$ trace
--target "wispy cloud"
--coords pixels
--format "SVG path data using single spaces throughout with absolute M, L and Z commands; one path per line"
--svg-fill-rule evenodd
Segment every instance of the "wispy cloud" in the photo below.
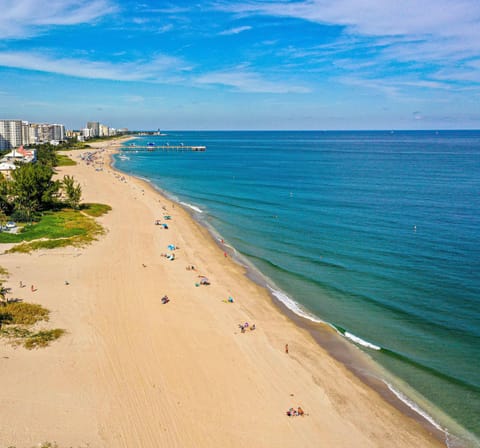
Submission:
M 261 14 L 282 17 L 292 17 L 318 23 L 339 25 L 347 27 L 351 33 L 373 36 L 412 35 L 453 36 L 479 35 L 478 24 L 480 17 L 480 6 L 477 0 L 459 0 L 453 3 L 448 0 L 424 0 L 420 3 L 416 0 L 405 0 L 401 2 L 394 0 L 385 0 L 381 2 L 377 0 L 338 0 L 334 2 L 327 0 L 307 0 L 298 2 L 274 1 L 252 1 L 240 3 L 224 3 L 218 6 L 219 9 L 244 14 Z
M 303 86 L 294 85 L 281 81 L 275 81 L 266 79 L 259 73 L 245 69 L 243 66 L 238 68 L 226 71 L 219 71 L 203 74 L 193 79 L 194 83 L 202 85 L 220 85 L 232 88 L 238 91 L 254 93 L 275 93 L 279 94 L 288 93 L 307 93 L 311 90 Z
M 337 42 L 330 43 L 328 48 L 315 47 L 314 53 L 333 56 L 335 53 L 362 49 L 361 56 L 366 56 L 380 66 L 397 61 L 421 64 L 452 65 L 477 56 L 480 52 L 480 2 L 476 0 L 458 0 L 454 2 L 447 0 L 405 0 L 400 2 L 396 0 L 337 0 L 271 1 L 252 0 L 233 3 L 224 1 L 216 4 L 217 9 L 245 17 L 256 15 L 295 18 L 323 25 L 340 27 L 342 32 Z M 470 71 L 465 77 L 475 77 L 474 71 Z M 368 54 L 369 47 L 375 49 L 374 53 Z M 452 76 L 460 73 L 451 70 Z
M 52 73 L 82 78 L 127 81 L 170 82 L 176 82 L 182 71 L 189 71 L 190 67 L 179 58 L 162 55 L 158 55 L 150 60 L 139 60 L 119 63 L 93 61 L 85 59 L 59 58 L 35 52 L 0 52 L 0 66 Z
M 50 0 L 47 2 L 36 0 L 0 0 L 0 38 L 23 38 L 35 35 L 47 27 L 72 25 L 84 23 L 89 23 L 99 18 L 117 11 L 117 7 L 109 0 Z
M 219 33 L 219 35 L 234 35 L 239 34 L 245 31 L 251 30 L 253 28 L 250 26 L 239 26 L 241 27 L 230 28 L 232 29 L 225 30 Z

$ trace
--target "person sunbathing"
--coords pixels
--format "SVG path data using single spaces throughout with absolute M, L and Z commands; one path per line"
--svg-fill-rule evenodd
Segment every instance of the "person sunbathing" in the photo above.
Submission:
M 305 414 L 302 408 L 300 407 L 299 406 L 297 412 L 299 416 L 304 416 Z

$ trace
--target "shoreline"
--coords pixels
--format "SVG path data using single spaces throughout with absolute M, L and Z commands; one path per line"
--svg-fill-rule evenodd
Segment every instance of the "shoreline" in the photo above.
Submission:
M 159 195 L 183 208 L 194 222 L 207 230 L 213 243 L 222 251 L 227 251 L 232 260 L 245 270 L 244 276 L 265 290 L 275 308 L 302 329 L 307 330 L 314 340 L 334 359 L 338 361 L 364 383 L 383 398 L 388 403 L 404 414 L 420 423 L 425 429 L 433 434 L 442 443 L 448 446 L 447 441 L 452 437 L 455 441 L 455 447 L 468 447 L 467 442 L 449 433 L 449 429 L 456 428 L 465 435 L 469 435 L 463 428 L 451 420 L 448 415 L 431 403 L 427 401 L 437 412 L 441 413 L 445 420 L 450 421 L 450 425 L 445 427 L 439 422 L 413 398 L 390 382 L 397 377 L 370 357 L 368 353 L 360 349 L 352 340 L 341 334 L 335 326 L 303 309 L 301 305 L 276 286 L 272 280 L 267 277 L 252 264 L 232 246 L 222 243 L 223 239 L 216 229 L 201 218 L 203 211 L 194 205 L 180 201 L 171 193 L 156 185 L 148 179 L 125 172 L 115 166 L 114 155 L 120 153 L 120 148 L 110 155 L 109 167 L 120 174 L 129 176 L 144 184 Z M 278 297 L 276 293 L 286 296 L 288 302 L 293 302 L 293 307 Z M 409 390 L 419 394 L 413 389 L 407 385 Z M 379 347 L 372 346 L 379 350 Z M 427 400 L 420 395 L 422 399 Z
M 405 415 L 417 421 L 439 441 L 447 447 L 447 441 L 451 434 L 426 411 L 417 403 L 397 389 L 384 378 L 375 375 L 385 376 L 387 371 L 375 361 L 369 357 L 368 353 L 361 350 L 344 336 L 340 335 L 338 330 L 331 324 L 314 315 L 308 316 L 309 312 L 302 309 L 300 304 L 294 301 L 300 312 L 297 312 L 274 294 L 277 293 L 286 294 L 279 289 L 274 289 L 273 281 L 244 259 L 233 246 L 224 246 L 221 242 L 221 235 L 206 222 L 198 218 L 203 211 L 191 205 L 174 198 L 171 193 L 155 185 L 148 179 L 133 175 L 125 172 L 115 166 L 114 155 L 120 153 L 120 148 L 110 155 L 110 164 L 111 169 L 123 175 L 129 176 L 144 184 L 159 195 L 183 208 L 193 221 L 207 230 L 213 243 L 221 250 L 226 250 L 234 261 L 244 270 L 244 276 L 265 290 L 276 309 L 301 328 L 307 330 L 314 340 L 334 359 L 338 361 L 364 383 L 383 398 L 386 402 L 393 406 Z M 293 300 L 288 296 L 288 300 Z
M 409 446 L 438 447 L 444 445 L 417 421 L 399 412 L 326 352 L 307 332 L 278 310 L 268 291 L 248 279 L 244 268 L 224 256 L 206 228 L 197 223 L 183 207 L 176 206 L 148 183 L 104 164 L 101 172 L 79 161 L 78 166 L 58 168 L 59 175 L 70 174 L 81 183 L 85 202 L 103 202 L 112 206 L 112 211 L 98 220 L 108 232 L 89 247 L 4 255 L 0 263 L 11 272 L 7 283 L 15 285 L 22 279 L 37 286 L 39 292 L 24 291 L 21 298 L 42 303 L 52 311 L 52 324 L 66 328 L 69 334 L 47 349 L 32 352 L 1 346 L 0 374 L 3 380 L 0 440 L 19 448 L 47 440 L 70 446 L 162 446 L 195 447 L 260 445 L 265 446 L 331 446 L 346 447 Z M 172 215 L 170 230 L 162 230 L 152 223 L 165 211 Z M 174 262 L 161 257 L 168 243 L 180 246 Z M 309 415 L 303 418 L 286 416 L 284 411 L 293 406 L 301 406 Z M 237 323 L 247 321 L 256 324 L 257 330 L 241 335 Z M 117 142 L 98 146 L 104 157 L 111 155 Z M 208 275 L 212 285 L 196 287 L 198 274 Z M 159 298 L 166 293 L 172 298 L 170 303 L 162 305 Z M 90 150 L 71 152 L 76 160 L 79 153 L 96 151 L 93 146 Z M 197 265 L 197 272 L 186 271 L 185 266 Z M 230 305 L 224 300 L 231 294 L 236 302 Z M 290 353 L 283 352 L 285 344 L 290 345 Z

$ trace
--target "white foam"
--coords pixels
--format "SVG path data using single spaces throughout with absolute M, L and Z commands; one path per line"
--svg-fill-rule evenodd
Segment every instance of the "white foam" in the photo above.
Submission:
M 362 339 L 359 337 L 353 334 L 346 331 L 344 334 L 345 337 L 351 340 L 357 344 L 374 350 L 381 350 L 381 347 L 380 347 Z
M 403 394 L 395 389 L 392 385 L 387 382 L 385 382 L 390 391 L 401 401 L 405 404 L 411 409 L 415 412 L 420 415 L 430 423 L 436 428 L 448 434 L 445 429 L 440 426 L 427 412 L 422 409 L 415 403 Z
M 194 205 L 184 202 L 180 201 L 180 205 L 181 204 L 199 213 L 203 213 L 203 210 L 202 210 L 198 207 Z
M 274 289 L 269 286 L 268 287 L 273 295 L 289 309 L 296 314 L 313 322 L 320 323 L 324 322 L 315 316 L 301 308 L 300 305 L 283 292 Z

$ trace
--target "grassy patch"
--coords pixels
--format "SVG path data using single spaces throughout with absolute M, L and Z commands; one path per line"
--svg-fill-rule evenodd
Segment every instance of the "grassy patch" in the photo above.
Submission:
M 81 205 L 81 210 L 91 216 L 96 217 L 102 216 L 112 210 L 111 206 L 105 204 L 91 203 L 86 203 Z
M 0 322 L 5 322 L 11 324 L 32 325 L 40 321 L 49 321 L 49 310 L 38 304 L 34 304 L 22 302 L 9 302 L 0 307 Z
M 49 345 L 52 341 L 56 340 L 62 336 L 66 331 L 62 329 L 52 329 L 50 330 L 42 330 L 35 333 L 31 333 L 25 340 L 23 344 L 25 348 L 30 349 L 45 347 Z
M 24 227 L 18 234 L 0 233 L 0 243 L 22 243 L 14 247 L 8 252 L 28 252 L 42 248 L 54 248 L 68 246 L 83 246 L 95 240 L 97 236 L 103 233 L 103 228 L 90 217 L 79 211 L 67 209 L 58 211 L 45 213 L 38 222 Z
M 30 327 L 40 321 L 48 321 L 50 312 L 40 305 L 21 302 L 9 302 L 0 307 L 0 336 L 7 339 L 12 345 L 17 346 L 21 345 L 27 349 L 33 349 L 47 346 L 53 341 L 61 337 L 66 331 L 62 329 L 44 329 L 36 331 L 31 329 Z
M 66 155 L 57 153 L 56 158 L 57 156 L 57 162 L 56 166 L 72 166 L 77 165 L 77 162 L 73 160 L 69 157 Z
M 43 348 L 49 345 L 52 341 L 56 340 L 66 333 L 64 329 L 57 329 L 33 331 L 24 327 L 12 326 L 7 326 L 7 327 L 0 329 L 0 336 L 7 338 L 12 345 L 17 346 L 21 345 L 27 349 Z

